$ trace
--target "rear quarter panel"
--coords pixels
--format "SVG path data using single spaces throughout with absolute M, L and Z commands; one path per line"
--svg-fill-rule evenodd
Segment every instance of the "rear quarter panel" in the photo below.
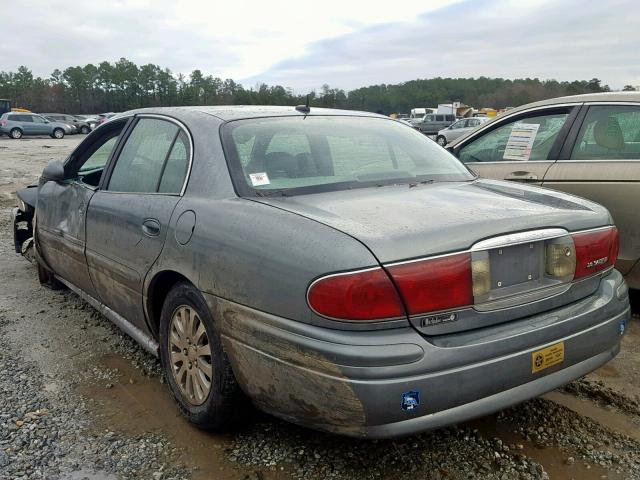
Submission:
M 330 227 L 275 207 L 240 198 L 214 200 L 183 198 L 173 217 L 163 253 L 154 267 L 154 271 L 175 270 L 196 282 L 200 291 L 278 316 L 313 324 L 335 326 L 335 322 L 317 316 L 307 305 L 306 292 L 308 285 L 317 277 L 333 272 L 374 266 L 378 264 L 372 254 L 358 241 Z M 191 239 L 185 246 L 176 240 L 176 223 L 180 213 L 189 210 L 194 211 L 196 220 Z

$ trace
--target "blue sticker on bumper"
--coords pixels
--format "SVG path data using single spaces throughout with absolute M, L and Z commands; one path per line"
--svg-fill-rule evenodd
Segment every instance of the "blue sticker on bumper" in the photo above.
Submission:
M 403 410 L 407 411 L 411 411 L 415 409 L 419 406 L 420 402 L 420 395 L 418 391 L 411 391 L 402 393 L 402 403 L 401 405 Z
M 619 335 L 622 336 L 625 332 L 627 324 L 627 319 L 625 318 L 621 320 L 619 326 Z

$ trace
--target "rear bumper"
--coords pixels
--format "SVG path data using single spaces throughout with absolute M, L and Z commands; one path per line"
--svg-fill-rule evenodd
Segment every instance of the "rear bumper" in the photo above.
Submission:
M 618 353 L 621 336 L 621 324 L 630 318 L 630 310 L 622 276 L 615 270 L 602 280 L 597 292 L 579 302 L 542 314 L 493 327 L 448 336 L 446 341 L 421 336 L 411 327 L 378 331 L 342 331 L 316 327 L 277 317 L 210 296 L 206 296 L 216 319 L 220 319 L 223 343 L 240 385 L 260 408 L 290 421 L 318 429 L 353 436 L 379 438 L 411 434 L 459 422 L 490 413 L 546 392 L 582 376 L 606 363 Z M 564 341 L 564 362 L 532 374 L 532 353 L 542 348 Z M 411 409 L 403 408 L 403 398 L 410 392 L 418 392 L 419 404 Z

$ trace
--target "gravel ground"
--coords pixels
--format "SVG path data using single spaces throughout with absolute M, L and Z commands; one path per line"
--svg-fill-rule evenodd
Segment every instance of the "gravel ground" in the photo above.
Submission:
M 255 412 L 247 412 L 252 420 L 244 430 L 224 436 L 200 432 L 183 421 L 171 401 L 157 361 L 71 292 L 46 290 L 38 284 L 34 267 L 12 251 L 8 214 L 12 191 L 34 181 L 47 159 L 64 156 L 80 138 L 69 137 L 55 152 L 43 146 L 57 143 L 48 138 L 19 141 L 0 140 L 0 207 L 0 256 L 0 479 L 207 479 L 276 480 L 288 478 L 305 479 L 387 479 L 404 478 L 429 479 L 640 479 L 640 412 L 638 392 L 640 322 L 635 317 L 619 357 L 599 371 L 554 393 L 466 424 L 394 441 L 361 441 L 306 430 Z

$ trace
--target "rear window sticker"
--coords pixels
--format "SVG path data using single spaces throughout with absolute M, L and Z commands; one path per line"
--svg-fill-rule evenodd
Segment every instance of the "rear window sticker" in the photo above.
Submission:
M 253 173 L 249 174 L 250 179 L 254 187 L 256 186 L 269 185 L 270 181 L 266 172 L 260 172 L 258 173 Z

